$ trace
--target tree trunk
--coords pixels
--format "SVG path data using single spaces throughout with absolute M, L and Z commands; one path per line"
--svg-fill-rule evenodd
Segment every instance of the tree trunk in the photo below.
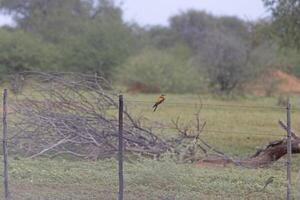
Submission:
M 261 150 L 260 149 L 257 153 L 250 157 L 244 160 L 241 160 L 240 163 L 242 166 L 251 167 L 260 167 L 267 166 L 278 160 L 284 156 L 287 152 L 287 143 L 286 139 L 282 139 L 284 140 L 275 141 L 269 144 L 265 149 Z M 292 141 L 292 152 L 293 154 L 300 153 L 300 139 L 298 139 Z
M 286 139 L 282 139 L 282 140 L 273 141 L 263 149 L 258 150 L 255 154 L 245 159 L 241 160 L 230 160 L 225 158 L 221 158 L 207 159 L 203 160 L 198 163 L 200 165 L 213 164 L 218 165 L 222 165 L 233 164 L 238 166 L 249 167 L 265 167 L 270 165 L 284 156 L 287 152 L 287 143 Z M 292 140 L 292 153 L 295 154 L 300 153 L 300 139 L 296 139 Z

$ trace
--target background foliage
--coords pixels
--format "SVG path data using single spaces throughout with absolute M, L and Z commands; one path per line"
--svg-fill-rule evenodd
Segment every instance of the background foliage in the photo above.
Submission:
M 143 86 L 141 92 L 193 92 L 201 90 L 216 92 L 220 94 L 228 94 L 244 91 L 245 86 L 260 78 L 273 68 L 281 69 L 300 77 L 298 51 L 299 43 L 299 26 L 297 22 L 299 10 L 299 1 L 286 0 L 282 1 L 272 1 L 264 0 L 265 6 L 272 11 L 272 17 L 255 21 L 246 21 L 232 16 L 215 16 L 202 11 L 194 10 L 189 10 L 170 17 L 168 26 L 154 26 L 142 27 L 137 24 L 125 22 L 122 18 L 122 7 L 111 0 L 26 0 L 1 0 L 0 5 L 1 12 L 13 15 L 15 26 L 0 27 L 0 68 L 2 76 L 8 73 L 17 73 L 25 70 L 62 71 L 72 71 L 103 74 L 107 79 L 113 80 L 117 83 L 125 83 L 127 87 L 131 88 L 137 85 Z

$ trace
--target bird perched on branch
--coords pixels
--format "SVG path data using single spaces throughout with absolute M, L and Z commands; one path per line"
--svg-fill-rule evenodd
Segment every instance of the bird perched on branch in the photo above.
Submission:
M 153 112 L 156 111 L 156 110 L 159 104 L 160 105 L 164 100 L 165 102 L 165 95 L 163 94 L 161 94 L 158 98 L 154 105 L 153 106 L 154 109 Z

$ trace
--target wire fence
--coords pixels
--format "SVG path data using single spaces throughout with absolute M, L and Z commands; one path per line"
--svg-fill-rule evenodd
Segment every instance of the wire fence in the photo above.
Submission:
M 215 104 L 199 102 L 178 102 L 172 101 L 174 102 L 163 102 L 163 105 L 166 106 L 177 106 L 188 107 L 193 106 L 191 107 L 199 106 L 207 108 L 221 108 L 219 107 L 228 108 L 240 108 L 251 109 L 262 110 L 260 109 L 267 110 L 284 110 L 287 108 L 284 106 L 276 106 L 256 105 L 251 105 L 231 104 Z M 126 103 L 133 104 L 148 105 L 152 105 L 153 101 L 132 100 L 126 100 Z M 295 110 L 299 110 L 300 112 L 300 108 L 292 108 Z
M 124 196 L 124 183 L 123 160 L 124 149 L 123 144 L 123 110 L 126 109 L 134 113 L 138 116 L 142 116 L 141 120 L 146 127 L 164 132 L 169 132 L 168 137 L 178 133 L 178 128 L 171 122 L 179 118 L 184 120 L 177 122 L 184 128 L 192 133 L 195 129 L 190 126 L 195 126 L 196 115 L 200 113 L 200 117 L 201 123 L 206 122 L 206 126 L 202 131 L 200 136 L 211 142 L 219 144 L 222 142 L 224 146 L 218 147 L 232 150 L 235 153 L 239 151 L 239 148 L 244 148 L 243 145 L 247 146 L 247 152 L 255 153 L 257 146 L 262 144 L 266 145 L 274 140 L 291 140 L 291 131 L 292 127 L 288 127 L 288 131 L 284 130 L 278 123 L 280 119 L 288 122 L 287 115 L 291 116 L 291 112 L 299 112 L 300 108 L 293 107 L 289 109 L 285 106 L 246 105 L 236 104 L 215 104 L 203 102 L 176 102 L 169 101 L 163 102 L 155 113 L 152 110 L 153 101 L 129 100 L 120 96 L 119 103 L 119 142 L 118 155 L 119 169 L 118 173 L 119 179 L 119 189 L 118 196 L 119 200 L 123 200 Z M 291 169 L 291 160 L 285 161 L 281 159 L 276 161 L 276 165 L 280 168 L 287 168 L 287 174 L 289 174 Z M 4 170 L 4 177 L 7 177 L 4 181 L 5 200 L 9 200 L 8 179 L 7 174 Z M 287 192 L 287 200 L 291 199 L 291 177 L 287 176 L 288 181 Z M 296 122 L 299 118 L 293 116 L 291 119 L 292 125 L 294 121 L 296 130 L 300 127 Z M 5 148 L 7 130 L 3 129 L 3 148 Z M 291 148 L 291 144 L 287 141 L 287 152 L 291 154 L 288 149 Z M 4 169 L 7 169 L 7 159 L 4 159 Z M 243 141 L 248 138 L 249 142 L 241 142 L 241 137 Z M 6 112 L 4 112 L 3 118 L 6 119 Z M 248 119 L 249 115 L 254 117 Z M 256 138 L 261 140 L 250 140 Z M 228 148 L 224 145 L 230 145 Z M 252 149 L 248 147 L 252 145 Z M 292 157 L 288 156 L 289 160 Z
M 248 152 L 250 148 L 253 155 L 258 145 L 271 145 L 274 140 L 287 140 L 287 144 L 286 148 L 287 154 L 287 160 L 283 160 L 284 158 L 274 160 L 273 163 L 277 163 L 273 167 L 284 168 L 287 170 L 287 184 L 286 199 L 289 200 L 292 198 L 291 165 L 291 153 L 292 149 L 291 144 L 291 127 L 289 127 L 291 123 L 291 113 L 296 114 L 300 109 L 295 107 L 291 108 L 289 102 L 287 102 L 287 106 L 276 106 L 254 105 L 226 104 L 220 104 L 204 103 L 201 101 L 197 102 L 165 102 L 160 105 L 160 113 L 155 113 L 158 117 L 166 112 L 171 112 L 176 115 L 174 110 L 180 110 L 177 115 L 192 120 L 193 115 L 201 113 L 201 120 L 206 121 L 209 128 L 204 128 L 201 133 L 201 137 L 217 145 L 218 150 L 223 148 L 235 153 L 240 151 L 232 149 L 242 149 L 246 148 Z M 143 111 L 149 113 L 153 102 L 147 101 L 131 100 L 127 100 L 125 104 L 127 105 L 129 109 L 144 108 Z M 165 131 L 173 131 L 178 129 L 164 119 L 159 119 L 159 125 L 153 125 L 150 127 Z M 287 121 L 287 130 L 283 129 L 278 122 L 278 120 L 282 120 Z M 248 140 L 248 142 L 240 142 L 240 135 L 245 139 L 242 140 Z M 254 118 L 247 118 L 247 114 L 249 116 L 254 115 Z M 257 137 L 265 139 L 257 141 Z M 168 114 L 168 121 L 172 116 Z M 222 123 L 222 125 L 215 123 L 215 121 Z M 244 116 L 247 120 L 241 120 Z M 210 122 L 212 122 L 213 126 L 209 126 Z M 250 144 L 254 147 L 249 148 Z M 233 117 L 235 121 L 229 118 Z M 207 116 L 211 115 L 207 120 Z M 220 145 L 220 143 L 224 143 L 224 145 Z M 230 152 L 225 152 L 229 154 L 230 156 Z M 192 113 L 194 110 L 195 114 Z M 242 113 L 238 115 L 237 113 Z
M 272 126 L 267 127 L 270 129 L 265 129 L 263 123 L 259 124 L 251 124 L 251 122 L 244 122 L 244 124 L 229 124 L 232 122 L 228 122 L 228 115 L 232 115 L 234 118 L 235 112 L 247 112 L 240 115 L 243 115 L 249 112 L 257 112 L 257 114 L 261 116 L 264 115 L 263 119 L 267 118 L 273 111 L 280 113 L 281 118 L 276 119 L 284 119 L 286 112 L 286 107 L 282 106 L 247 105 L 233 104 L 214 104 L 198 102 L 190 103 L 192 102 L 163 102 L 160 108 L 163 116 L 164 112 L 180 110 L 178 113 L 175 112 L 168 116 L 168 119 L 161 119 L 159 126 L 157 122 L 150 127 L 156 129 L 172 130 L 176 130 L 176 126 L 175 128 L 169 121 L 176 119 L 179 115 L 185 119 L 192 120 L 195 115 L 189 108 L 196 109 L 200 109 L 202 113 L 201 114 L 204 121 L 210 120 L 206 119 L 206 111 L 210 109 L 219 109 L 222 113 L 225 110 L 227 116 L 215 116 L 211 120 L 218 121 L 222 120 L 223 123 L 227 123 L 231 126 L 226 129 L 224 126 L 219 129 L 214 128 L 205 128 L 202 133 L 213 133 L 221 135 L 224 134 L 229 134 L 251 136 L 251 137 L 256 136 L 284 137 L 286 137 L 286 132 L 279 126 L 278 121 L 271 121 L 265 120 L 269 123 L 272 123 Z M 151 109 L 153 102 L 149 101 L 131 100 L 126 100 L 125 105 L 128 110 L 136 110 L 138 108 L 140 112 L 139 114 L 146 118 L 150 116 L 151 118 Z M 296 108 L 292 108 L 291 111 L 300 111 L 300 109 Z M 246 125 L 247 129 L 243 129 L 241 125 Z M 260 119 L 255 119 L 253 123 L 257 122 Z M 160 117 L 160 112 L 156 116 Z M 183 110 L 187 108 L 190 110 Z M 214 113 L 216 115 L 219 113 Z M 151 119 L 154 121 L 156 119 Z

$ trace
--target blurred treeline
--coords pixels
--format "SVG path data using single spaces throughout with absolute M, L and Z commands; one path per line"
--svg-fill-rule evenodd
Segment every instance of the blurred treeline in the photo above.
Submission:
M 169 26 L 149 26 L 143 27 L 133 22 L 125 22 L 122 18 L 122 7 L 110 0 L 0 0 L 0 8 L 2 12 L 12 15 L 16 24 L 12 26 L 7 26 L 0 28 L 0 78 L 4 81 L 7 74 L 14 74 L 30 70 L 36 71 L 63 72 L 70 71 L 101 74 L 118 85 L 124 85 L 131 90 L 146 92 L 172 92 L 176 93 L 193 92 L 201 90 L 229 94 L 233 92 L 243 92 L 246 86 L 254 82 L 274 68 L 278 68 L 286 70 L 300 76 L 300 71 L 295 67 L 300 61 L 296 51 L 285 48 L 278 48 L 277 42 L 270 37 L 269 30 L 270 20 L 266 19 L 258 21 L 246 21 L 232 16 L 214 16 L 203 11 L 191 10 L 177 14 L 169 18 Z

